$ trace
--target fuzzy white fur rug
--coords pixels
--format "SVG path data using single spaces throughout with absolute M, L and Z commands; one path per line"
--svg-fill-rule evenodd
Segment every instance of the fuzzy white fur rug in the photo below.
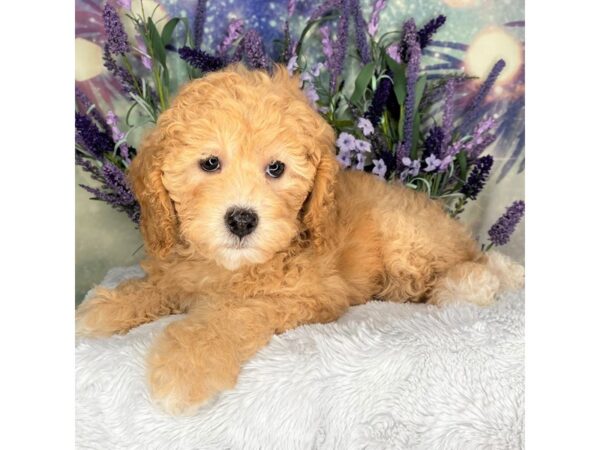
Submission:
M 225 393 L 193 417 L 171 417 L 153 405 L 146 389 L 144 358 L 152 340 L 162 328 L 177 317 L 169 317 L 133 330 L 126 335 L 102 339 L 80 339 L 76 345 L 76 442 L 79 449 L 290 449 L 518 449 L 523 447 L 524 391 L 524 293 L 504 295 L 493 307 L 484 308 L 467 305 L 443 307 L 375 302 L 355 307 L 334 324 L 304 326 L 274 337 L 268 346 L 244 366 L 235 389 Z M 142 275 L 138 267 L 111 270 L 102 284 L 115 285 L 124 278 Z

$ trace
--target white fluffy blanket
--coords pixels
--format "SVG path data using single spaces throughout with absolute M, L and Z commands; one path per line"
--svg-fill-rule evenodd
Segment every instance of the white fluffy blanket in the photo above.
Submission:
M 244 366 L 235 389 L 222 394 L 212 405 L 204 407 L 194 417 L 171 417 L 152 405 L 145 383 L 144 358 L 152 340 L 175 316 L 142 326 L 125 335 L 102 339 L 82 339 L 76 343 L 76 439 L 78 448 L 101 449 L 422 449 L 518 449 L 523 447 L 524 389 L 524 297 L 522 292 L 504 296 L 493 307 L 483 308 L 466 305 L 438 308 L 433 306 L 376 302 L 354 307 L 334 324 L 304 326 L 274 337 L 269 345 Z M 110 271 L 103 284 L 114 285 L 124 278 L 141 275 L 136 267 Z

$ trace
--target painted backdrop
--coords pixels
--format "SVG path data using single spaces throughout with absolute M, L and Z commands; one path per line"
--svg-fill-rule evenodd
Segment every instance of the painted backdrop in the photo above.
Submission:
M 484 78 L 497 60 L 502 58 L 508 63 L 485 102 L 488 113 L 499 120 L 498 138 L 491 151 L 496 161 L 490 180 L 476 203 L 470 203 L 462 219 L 470 224 L 475 234 L 483 236 L 489 227 L 512 201 L 524 198 L 524 5 L 522 0 L 389 0 L 381 18 L 380 30 L 399 29 L 406 18 L 413 16 L 419 26 L 440 13 L 447 16 L 447 23 L 436 35 L 436 40 L 426 51 L 426 62 L 432 72 L 463 68 L 469 76 Z M 76 297 L 78 302 L 92 285 L 99 282 L 110 267 L 133 264 L 143 257 L 142 243 L 139 233 L 127 216 L 100 202 L 87 200 L 90 194 L 76 187 Z M 110 110 L 123 114 L 124 101 L 117 85 L 111 78 L 102 63 L 102 47 L 105 40 L 102 17 L 103 0 L 76 0 L 76 84 L 104 111 Z M 286 17 L 287 0 L 270 1 L 250 0 L 208 0 L 204 43 L 209 48 L 221 41 L 231 19 L 243 19 L 249 28 L 257 28 L 266 43 L 281 38 L 282 24 Z M 156 11 L 155 17 L 193 17 L 196 0 L 132 0 L 132 10 Z M 321 0 L 298 0 L 292 30 L 297 35 L 313 9 L 320 4 Z M 500 250 L 524 262 L 524 225 L 520 224 L 509 244 Z M 368 21 L 374 0 L 362 0 L 363 10 Z M 78 169 L 76 183 L 94 184 Z M 476 90 L 480 81 L 474 77 L 469 88 Z

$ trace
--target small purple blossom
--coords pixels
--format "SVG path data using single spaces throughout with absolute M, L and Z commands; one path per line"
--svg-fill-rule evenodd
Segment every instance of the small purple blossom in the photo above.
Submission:
M 403 157 L 402 159 L 402 163 L 406 168 L 406 173 L 409 175 L 414 176 L 418 176 L 419 172 L 420 172 L 421 164 L 419 160 L 412 160 L 408 157 Z
M 380 177 L 380 178 L 384 178 L 387 171 L 387 167 L 383 159 L 375 159 L 374 161 L 373 159 L 374 168 L 372 169 L 372 173 Z
M 119 129 L 118 124 L 118 117 L 110 110 L 106 115 L 106 120 L 107 124 L 111 127 L 112 135 L 113 140 L 117 143 L 125 140 L 126 134 Z M 122 142 L 119 146 L 120 153 L 123 158 L 126 165 L 130 165 L 131 161 L 129 157 L 129 149 L 126 143 Z
M 370 106 L 365 114 L 365 118 L 369 120 L 373 126 L 377 126 L 379 123 L 387 101 L 392 92 L 393 82 L 386 76 L 381 79 L 375 90 Z
M 230 22 L 228 26 L 227 33 L 220 45 L 218 46 L 217 55 L 223 56 L 231 47 L 234 41 L 240 37 L 244 27 L 244 23 L 242 19 L 235 19 Z
M 207 0 L 197 0 L 194 18 L 193 30 L 194 34 L 194 44 L 196 49 L 200 49 L 202 43 L 204 32 L 204 27 L 206 19 L 207 5 Z
M 210 72 L 219 70 L 225 66 L 225 61 L 220 57 L 211 55 L 201 50 L 184 46 L 178 50 L 179 56 L 191 66 L 199 69 L 204 72 Z
M 492 118 L 484 118 L 476 125 L 471 138 L 464 146 L 464 150 L 467 152 L 467 156 L 472 159 L 476 158 L 490 145 L 495 141 L 496 137 L 495 135 L 491 133 L 491 129 L 496 125 L 496 121 Z
M 117 12 L 113 6 L 108 1 L 104 7 L 103 13 L 104 27 L 107 39 L 107 46 L 109 51 L 113 54 L 124 54 L 130 52 L 130 47 L 128 42 L 128 38 Z
M 432 172 L 438 170 L 442 163 L 443 162 L 434 155 L 436 154 L 429 154 L 431 155 L 426 158 L 425 157 L 426 166 L 423 170 L 426 172 Z
M 386 49 L 386 51 L 387 55 L 391 57 L 395 62 L 400 63 L 401 63 L 400 45 L 396 43 L 391 45 Z
M 337 147 L 339 148 L 341 152 L 349 152 L 356 149 L 356 140 L 354 136 L 346 132 L 341 132 L 336 142 Z
M 379 24 L 380 15 L 383 9 L 385 8 L 387 0 L 376 0 L 374 4 L 370 20 L 368 26 L 368 34 L 373 38 L 377 32 Z
M 314 77 L 318 77 L 323 69 L 325 68 L 325 65 L 321 62 L 319 62 L 312 66 L 312 67 L 310 70 L 310 74 Z
M 374 129 L 373 125 L 369 119 L 362 117 L 358 119 L 358 123 L 357 127 L 361 130 L 364 136 L 368 136 L 372 134 L 374 131 Z
M 366 159 L 365 155 L 361 153 L 357 153 L 356 156 L 356 160 L 357 162 L 355 166 L 353 167 L 357 170 L 364 171 L 364 167 L 365 165 Z
M 429 131 L 424 143 L 424 155 L 427 156 L 433 155 L 437 157 L 443 156 L 442 147 L 443 141 L 445 137 L 444 133 L 442 128 L 438 126 L 433 126 Z
M 319 99 L 318 93 L 317 92 L 313 84 L 311 83 L 306 83 L 308 84 L 304 87 L 303 91 L 305 95 L 313 107 L 316 107 L 316 104 Z
M 487 180 L 494 161 L 492 155 L 486 155 L 476 160 L 472 170 L 466 182 L 461 188 L 460 192 L 470 199 L 475 200 L 483 188 Z
M 347 151 L 343 150 L 337 155 L 337 159 L 341 165 L 345 168 L 349 168 L 352 164 L 352 155 L 350 151 Z
M 506 211 L 489 230 L 488 233 L 491 243 L 496 246 L 504 245 L 509 242 L 510 238 L 524 214 L 525 210 L 525 203 L 522 201 L 515 201 L 512 205 L 507 208 Z
M 355 148 L 357 152 L 363 153 L 367 152 L 371 152 L 371 144 L 367 141 L 356 139 L 355 142 Z

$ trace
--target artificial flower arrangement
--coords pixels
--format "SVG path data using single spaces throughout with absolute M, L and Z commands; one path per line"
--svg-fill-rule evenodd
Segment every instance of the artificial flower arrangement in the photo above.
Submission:
M 130 99 L 130 108 L 120 120 L 111 110 L 104 115 L 76 88 L 76 163 L 100 183 L 99 187 L 82 186 L 98 200 L 105 201 L 138 224 L 140 209 L 127 181 L 126 172 L 137 151 L 127 139 L 136 128 L 156 122 L 160 113 L 168 107 L 170 95 L 184 82 L 222 68 L 233 62 L 242 62 L 251 68 L 270 70 L 275 63 L 286 65 L 290 73 L 298 73 L 302 87 L 309 100 L 337 132 L 336 150 L 339 163 L 348 170 L 361 170 L 420 191 L 442 201 L 451 217 L 459 217 L 468 202 L 475 201 L 486 183 L 494 161 L 491 155 L 481 155 L 495 140 L 495 119 L 481 116 L 482 104 L 504 66 L 504 61 L 498 61 L 478 90 L 458 112 L 456 100 L 467 77 L 461 72 L 433 78 L 421 69 L 422 52 L 430 43 L 434 34 L 446 21 L 442 14 L 419 29 L 411 18 L 400 29 L 378 35 L 379 19 L 387 0 L 375 0 L 369 22 L 365 20 L 358 0 L 326 0 L 314 10 L 298 38 L 294 38 L 290 30 L 290 22 L 297 1 L 289 0 L 282 40 L 272 43 L 276 57 L 268 54 L 258 32 L 253 29 L 246 30 L 242 20 L 232 20 L 221 43 L 212 51 L 201 48 L 207 0 L 198 0 L 193 27 L 187 18 L 172 18 L 159 30 L 151 12 L 131 13 L 131 0 L 120 0 L 104 5 L 103 15 L 106 38 L 103 57 L 105 66 L 118 81 L 124 94 Z M 524 201 L 515 201 L 488 231 L 489 243 L 481 245 L 485 249 L 506 244 L 524 214 Z M 306 57 L 307 39 L 316 35 L 320 41 L 322 60 Z M 132 22 L 137 34 L 131 37 L 126 34 L 118 9 Z M 177 64 L 184 64 L 185 80 L 176 81 L 172 75 Z M 350 25 L 354 30 L 354 48 L 350 40 Z

